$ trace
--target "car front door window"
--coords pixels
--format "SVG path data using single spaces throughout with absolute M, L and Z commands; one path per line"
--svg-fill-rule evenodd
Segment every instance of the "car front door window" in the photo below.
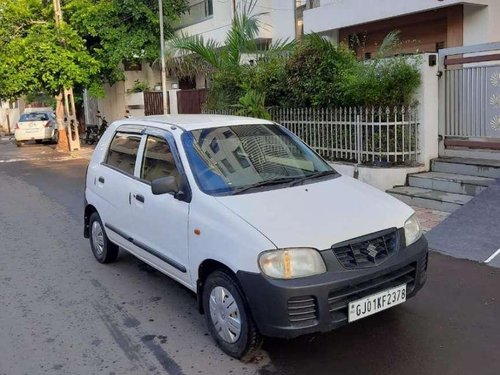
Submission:
M 177 178 L 179 175 L 175 162 L 175 160 L 169 145 L 164 139 L 156 136 L 148 136 L 145 146 L 140 178 L 148 182 L 151 182 L 156 179 L 164 177 L 173 176 Z

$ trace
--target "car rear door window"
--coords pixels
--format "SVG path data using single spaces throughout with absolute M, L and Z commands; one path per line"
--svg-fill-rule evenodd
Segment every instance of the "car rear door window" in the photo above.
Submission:
M 106 163 L 108 165 L 133 176 L 134 173 L 135 165 L 141 138 L 139 135 L 117 133 L 114 137 L 109 148 Z
M 179 175 L 172 152 L 168 143 L 165 139 L 154 136 L 148 136 L 145 147 L 140 178 L 146 181 L 150 182 L 156 179 L 169 176 L 177 177 Z

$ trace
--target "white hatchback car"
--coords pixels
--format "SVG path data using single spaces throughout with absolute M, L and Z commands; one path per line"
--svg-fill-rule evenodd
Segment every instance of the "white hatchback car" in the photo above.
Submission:
M 197 293 L 200 312 L 204 312 L 209 329 L 215 340 L 227 354 L 240 358 L 258 347 L 262 335 L 289 338 L 308 333 L 328 331 L 396 305 L 415 295 L 426 281 L 428 247 L 412 209 L 389 195 L 354 179 L 340 175 L 296 136 L 280 125 L 264 120 L 232 116 L 196 115 L 174 115 L 127 119 L 113 123 L 99 141 L 87 171 L 85 196 L 84 233 L 97 260 L 102 263 L 115 261 L 119 246 Z
M 58 133 L 55 116 L 53 112 L 42 111 L 38 112 L 34 112 L 24 113 L 20 118 L 15 128 L 14 138 L 18 147 L 22 146 L 24 142 L 34 140 L 38 143 L 45 141 L 50 141 L 53 143 L 58 143 Z

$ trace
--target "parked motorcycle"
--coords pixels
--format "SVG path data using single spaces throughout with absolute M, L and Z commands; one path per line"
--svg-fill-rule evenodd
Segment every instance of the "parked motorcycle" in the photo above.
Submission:
M 108 126 L 108 122 L 106 120 L 104 116 L 101 116 L 99 110 L 97 116 L 100 120 L 101 124 L 99 125 L 88 125 L 86 126 L 84 142 L 89 145 L 91 145 L 98 142 L 101 137 L 104 133 Z

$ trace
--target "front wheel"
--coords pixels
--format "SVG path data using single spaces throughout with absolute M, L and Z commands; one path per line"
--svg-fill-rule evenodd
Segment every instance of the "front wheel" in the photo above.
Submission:
M 104 227 L 100 218 L 97 212 L 95 212 L 90 216 L 89 223 L 89 236 L 91 248 L 94 255 L 97 261 L 101 263 L 109 263 L 113 262 L 117 259 L 119 251 L 119 247 L 115 244 L 110 241 L 107 236 L 105 232 Z
M 16 141 L 16 146 L 18 147 L 22 147 L 24 144 L 24 142 L 20 141 Z
M 260 346 L 262 342 L 262 338 L 258 331 L 247 304 L 244 298 L 243 292 L 232 276 L 228 272 L 221 270 L 217 270 L 210 274 L 206 280 L 203 290 L 203 306 L 208 327 L 211 334 L 220 348 L 227 354 L 238 359 L 251 356 Z

